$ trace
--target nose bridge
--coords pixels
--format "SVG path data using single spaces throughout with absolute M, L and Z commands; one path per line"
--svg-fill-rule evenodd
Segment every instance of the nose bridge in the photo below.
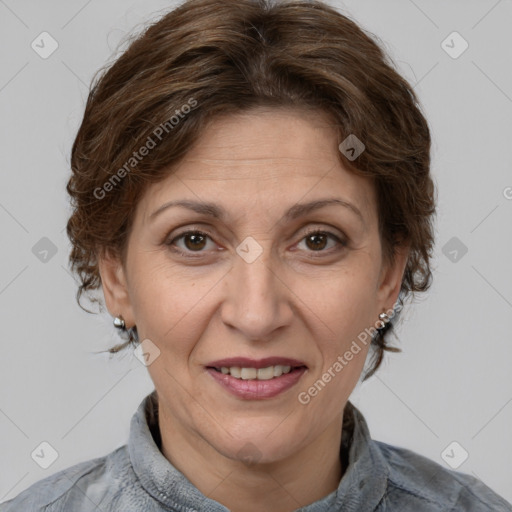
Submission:
M 278 273 L 280 267 L 272 256 L 270 243 L 257 242 L 249 237 L 238 246 L 232 269 L 229 273 L 227 291 L 222 310 L 222 314 L 224 322 L 236 328 L 248 338 L 255 339 L 261 339 L 271 334 L 274 330 L 290 321 L 291 315 L 290 307 L 287 303 L 286 288 L 279 278 Z

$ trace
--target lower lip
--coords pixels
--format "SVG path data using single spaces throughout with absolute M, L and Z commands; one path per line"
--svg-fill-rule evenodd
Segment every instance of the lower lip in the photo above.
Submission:
M 305 367 L 294 369 L 287 374 L 267 380 L 246 380 L 235 378 L 228 374 L 223 374 L 211 368 L 207 368 L 207 372 L 222 386 L 228 391 L 237 397 L 249 400 L 255 400 L 272 398 L 289 389 L 295 385 L 306 371 Z

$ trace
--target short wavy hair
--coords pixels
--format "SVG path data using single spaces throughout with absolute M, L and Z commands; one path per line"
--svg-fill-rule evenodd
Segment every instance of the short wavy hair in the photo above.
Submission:
M 71 175 L 66 188 L 71 200 L 72 212 L 67 224 L 67 233 L 72 245 L 69 262 L 72 270 L 80 279 L 77 299 L 79 306 L 82 294 L 101 288 L 98 258 L 104 251 L 118 255 L 125 263 L 127 241 L 136 205 L 148 185 L 163 180 L 199 138 L 205 125 L 217 116 L 233 114 L 261 106 L 315 109 L 329 116 L 341 142 L 352 133 L 365 144 L 365 151 L 354 160 L 339 152 L 340 161 L 347 170 L 372 179 L 376 191 L 379 231 L 384 257 L 393 262 L 399 244 L 409 243 L 410 251 L 400 289 L 399 302 L 401 307 L 406 298 L 429 288 L 432 276 L 430 266 L 433 237 L 432 219 L 435 212 L 435 188 L 430 173 L 430 131 L 413 88 L 395 69 L 394 64 L 377 42 L 353 21 L 320 1 L 222 0 L 188 0 L 163 16 L 131 40 L 119 57 L 99 71 L 93 79 L 82 122 L 72 148 Z M 381 363 L 385 351 L 400 351 L 388 344 L 388 336 L 398 318 L 398 314 L 372 337 L 373 364 L 365 379 L 374 373 Z M 129 331 L 129 340 L 108 350 L 113 353 L 138 341 L 136 327 Z M 150 138 L 154 144 L 143 158 L 136 158 L 144 145 L 148 148 Z M 86 293 L 92 302 L 102 301 Z

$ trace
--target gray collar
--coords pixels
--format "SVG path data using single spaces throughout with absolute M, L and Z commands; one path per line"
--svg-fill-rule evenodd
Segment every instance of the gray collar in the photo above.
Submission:
M 156 391 L 152 391 L 140 404 L 131 421 L 128 449 L 133 468 L 144 489 L 158 501 L 165 505 L 181 512 L 228 512 L 227 508 L 204 495 L 179 471 L 164 457 L 159 448 L 161 443 L 158 425 L 158 407 Z M 389 468 L 379 448 L 371 438 L 365 419 L 356 407 L 348 401 L 344 413 L 341 456 L 348 457 L 348 464 L 337 489 L 320 500 L 300 509 L 301 512 L 354 511 L 362 512 L 375 510 L 385 493 Z

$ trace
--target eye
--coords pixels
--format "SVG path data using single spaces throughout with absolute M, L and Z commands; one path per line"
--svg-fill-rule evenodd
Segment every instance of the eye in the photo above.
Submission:
M 202 250 L 208 247 L 208 240 L 215 246 L 211 237 L 208 233 L 197 230 L 190 230 L 177 235 L 165 243 L 182 256 L 187 257 L 196 257 L 192 254 L 195 253 L 199 256 L 206 251 Z M 310 230 L 300 241 L 298 245 L 304 243 L 306 248 L 306 252 L 321 253 L 330 253 L 336 251 L 336 245 L 340 246 L 338 249 L 348 246 L 346 242 L 332 232 L 318 229 Z M 335 242 L 326 251 L 325 249 L 328 245 L 329 239 Z M 178 244 L 183 241 L 183 245 Z
M 307 233 L 305 237 L 301 241 L 298 245 L 304 243 L 306 247 L 308 252 L 333 252 L 330 250 L 324 250 L 328 244 L 328 239 L 334 240 L 334 247 L 337 245 L 344 247 L 347 245 L 345 241 L 333 233 L 332 232 L 316 229 Z M 330 249 L 333 249 L 332 245 Z
M 181 233 L 165 244 L 171 246 L 175 250 L 182 255 L 187 256 L 191 253 L 197 253 L 204 252 L 202 249 L 207 245 L 207 241 L 211 239 L 210 235 L 204 232 L 196 230 L 192 230 Z M 177 241 L 183 241 L 184 247 L 176 244 Z

